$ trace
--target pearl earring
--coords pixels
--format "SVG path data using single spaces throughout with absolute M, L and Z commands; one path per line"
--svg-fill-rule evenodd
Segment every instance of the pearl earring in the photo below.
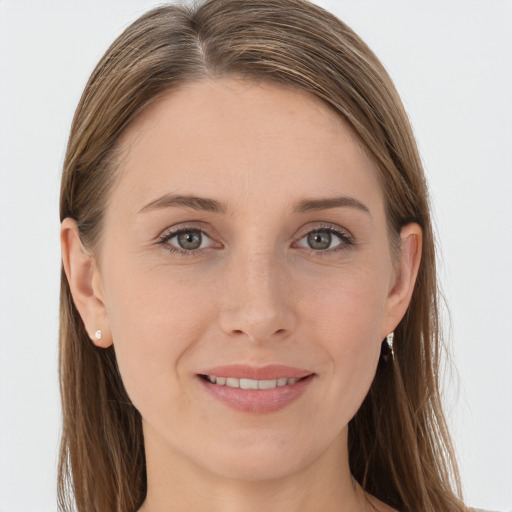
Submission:
M 98 329 L 95 333 L 95 335 L 94 335 L 96 339 L 97 340 L 101 340 L 102 338 L 102 333 L 101 329 Z

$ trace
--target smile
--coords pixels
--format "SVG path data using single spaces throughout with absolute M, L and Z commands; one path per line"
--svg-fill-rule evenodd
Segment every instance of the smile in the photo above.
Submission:
M 271 413 L 289 406 L 300 398 L 311 386 L 315 380 L 316 374 L 308 370 L 279 365 L 273 365 L 257 368 L 245 365 L 232 365 L 208 369 L 197 374 L 200 383 L 209 396 L 232 409 L 247 413 Z
M 210 382 L 210 383 L 218 385 L 249 390 L 258 390 L 271 389 L 295 384 L 300 379 L 283 377 L 267 380 L 260 380 L 244 378 L 228 377 L 220 377 L 212 375 L 201 376 Z

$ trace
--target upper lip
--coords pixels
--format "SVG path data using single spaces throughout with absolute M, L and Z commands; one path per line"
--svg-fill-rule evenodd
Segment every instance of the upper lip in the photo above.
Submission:
M 310 370 L 278 364 L 267 365 L 262 367 L 256 367 L 244 364 L 234 364 L 232 365 L 220 366 L 207 369 L 197 373 L 200 375 L 210 375 L 220 377 L 243 378 L 257 380 L 272 380 L 280 378 L 292 378 L 299 379 L 313 374 Z

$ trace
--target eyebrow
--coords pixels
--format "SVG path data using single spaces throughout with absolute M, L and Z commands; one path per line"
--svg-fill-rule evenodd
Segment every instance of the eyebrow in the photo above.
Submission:
M 212 199 L 199 197 L 188 195 L 184 195 L 166 194 L 152 201 L 143 207 L 138 213 L 149 211 L 162 208 L 175 207 L 185 207 L 201 211 L 207 211 L 217 213 L 226 213 L 226 209 L 219 201 Z
M 357 209 L 370 215 L 370 211 L 368 207 L 358 200 L 352 197 L 344 196 L 339 196 L 339 197 L 312 199 L 306 199 L 302 200 L 294 206 L 293 211 L 299 213 L 304 213 L 312 211 L 342 207 L 348 207 Z
M 217 200 L 189 195 L 185 195 L 165 194 L 149 203 L 139 210 L 138 214 L 157 209 L 173 207 L 185 207 L 200 211 L 206 211 L 216 213 L 227 213 L 227 208 Z M 364 212 L 370 215 L 370 209 L 357 199 L 347 196 L 338 196 L 338 197 L 307 199 L 303 199 L 294 205 L 293 210 L 296 213 L 304 213 L 326 209 L 345 207 L 354 208 Z

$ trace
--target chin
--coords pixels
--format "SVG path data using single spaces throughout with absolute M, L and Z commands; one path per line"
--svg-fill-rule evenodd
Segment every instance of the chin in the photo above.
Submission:
M 258 440 L 252 437 L 244 439 L 232 439 L 225 444 L 221 443 L 216 445 L 216 449 L 209 451 L 209 462 L 202 459 L 202 463 L 211 472 L 220 477 L 247 482 L 258 482 L 283 479 L 302 470 L 321 457 L 327 447 L 312 445 L 290 437 L 282 437 L 278 435 L 268 436 L 258 436 Z M 300 448 L 308 446 L 307 450 Z

